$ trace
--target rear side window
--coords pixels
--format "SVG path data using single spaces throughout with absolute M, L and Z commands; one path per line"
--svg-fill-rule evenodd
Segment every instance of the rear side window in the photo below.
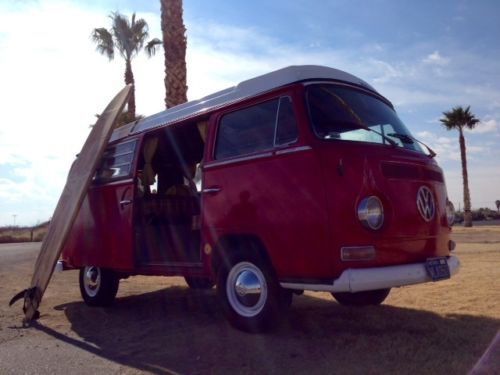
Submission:
M 219 127 L 216 144 L 215 155 L 215 159 L 221 159 L 250 154 L 271 149 L 276 146 L 289 144 L 297 141 L 297 124 L 294 115 L 291 101 L 289 97 L 284 97 L 272 100 L 230 113 L 222 117 Z
M 136 140 L 130 141 L 111 146 L 106 149 L 102 157 L 100 165 L 96 171 L 95 182 L 102 182 L 130 176 L 132 169 L 132 165 L 134 158 L 134 154 L 136 146 Z
M 276 130 L 275 145 L 283 145 L 293 143 L 297 141 L 298 136 L 298 132 L 296 120 L 293 110 L 292 105 L 291 99 L 288 97 L 284 97 L 280 99 L 277 123 Z

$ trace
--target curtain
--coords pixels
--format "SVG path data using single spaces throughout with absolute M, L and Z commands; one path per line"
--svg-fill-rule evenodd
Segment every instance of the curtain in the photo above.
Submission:
M 146 140 L 143 150 L 143 154 L 145 162 L 143 173 L 143 185 L 146 186 L 152 185 L 155 181 L 155 172 L 151 164 L 152 160 L 157 148 L 158 144 L 158 138 L 150 138 Z
M 204 143 L 206 143 L 207 134 L 208 128 L 208 121 L 202 121 L 197 123 L 197 127 L 200 135 Z

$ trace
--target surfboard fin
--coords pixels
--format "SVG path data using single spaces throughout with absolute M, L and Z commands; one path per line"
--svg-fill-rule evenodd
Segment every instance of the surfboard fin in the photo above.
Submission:
M 23 290 L 15 295 L 16 296 L 13 296 L 9 303 L 9 306 L 11 306 L 19 300 L 25 297 L 26 293 L 27 293 L 28 289 L 25 289 Z
M 36 296 L 37 291 L 37 287 L 33 287 L 24 290 L 18 293 L 14 296 L 12 298 L 9 303 L 9 306 L 11 306 L 19 300 L 24 299 L 24 302 L 23 311 L 26 315 L 27 307 L 28 309 L 28 304 L 32 304 L 32 302 Z M 38 310 L 35 310 L 32 317 L 28 320 L 36 320 L 39 318 L 40 314 Z

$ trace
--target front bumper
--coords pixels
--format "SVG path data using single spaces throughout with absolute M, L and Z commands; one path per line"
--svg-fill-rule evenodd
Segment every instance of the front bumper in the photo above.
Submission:
M 426 270 L 425 263 L 413 263 L 415 264 L 359 269 L 348 269 L 343 272 L 340 277 L 331 284 L 314 284 L 292 283 L 284 282 L 280 284 L 283 288 L 301 290 L 336 292 L 356 292 L 381 289 L 417 284 L 432 281 Z M 454 256 L 450 256 L 447 260 L 451 275 L 457 274 L 460 264 L 458 258 Z

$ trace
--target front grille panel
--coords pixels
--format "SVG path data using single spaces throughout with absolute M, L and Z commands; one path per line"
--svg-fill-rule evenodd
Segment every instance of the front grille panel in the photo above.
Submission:
M 386 178 L 397 179 L 420 180 L 429 180 L 439 182 L 444 182 L 444 179 L 442 173 L 438 171 L 424 167 L 412 165 L 393 163 L 382 163 L 381 167 L 382 173 Z
M 444 179 L 442 173 L 439 172 L 434 170 L 428 169 L 423 169 L 424 179 L 429 180 L 440 182 L 444 182 Z

